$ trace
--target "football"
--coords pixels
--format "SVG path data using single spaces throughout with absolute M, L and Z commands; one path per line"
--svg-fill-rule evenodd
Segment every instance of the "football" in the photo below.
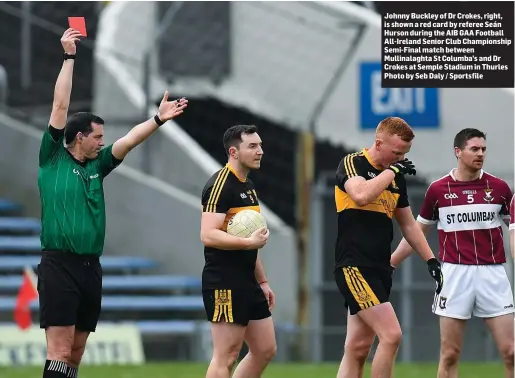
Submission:
M 242 210 L 235 214 L 229 221 L 227 227 L 227 233 L 234 236 L 242 237 L 246 238 L 250 237 L 252 233 L 259 229 L 263 227 L 267 227 L 266 221 L 262 214 L 256 211 L 252 210 Z

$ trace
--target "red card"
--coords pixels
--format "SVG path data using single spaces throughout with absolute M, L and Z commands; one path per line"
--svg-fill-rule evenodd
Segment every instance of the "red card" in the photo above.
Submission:
M 82 36 L 82 37 L 86 37 L 87 35 L 85 19 L 84 17 L 68 17 L 69 25 L 69 27 L 74 29 L 80 32 Z

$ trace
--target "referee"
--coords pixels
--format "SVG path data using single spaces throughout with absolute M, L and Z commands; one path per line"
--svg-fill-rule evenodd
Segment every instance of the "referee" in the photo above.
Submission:
M 42 256 L 38 269 L 38 280 L 40 327 L 45 329 L 47 344 L 47 357 L 42 378 L 77 377 L 77 371 L 90 333 L 95 331 L 101 310 L 102 284 L 102 269 L 99 261 L 104 245 L 106 224 L 103 179 L 122 162 L 127 153 L 144 141 L 165 122 L 182 113 L 187 104 L 187 100 L 167 101 L 169 93 L 165 93 L 156 116 L 136 126 L 113 144 L 104 148 L 103 119 L 91 113 L 77 113 L 67 119 L 71 93 L 73 71 L 76 54 L 76 44 L 81 34 L 72 28 L 63 33 L 61 40 L 64 51 L 64 61 L 55 86 L 53 106 L 48 127 L 43 135 L 40 147 L 38 181 L 42 210 L 41 220 L 42 226 L 41 236 Z

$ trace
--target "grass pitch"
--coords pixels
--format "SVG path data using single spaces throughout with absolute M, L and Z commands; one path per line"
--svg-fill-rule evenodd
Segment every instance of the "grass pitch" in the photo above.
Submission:
M 203 364 L 183 363 L 170 363 L 156 364 L 152 363 L 139 366 L 85 366 L 80 369 L 78 378 L 168 378 L 204 378 L 207 365 Z M 335 364 L 323 364 L 319 365 L 294 363 L 286 364 L 273 363 L 268 368 L 262 378 L 335 378 L 339 366 Z M 486 364 L 482 363 L 462 363 L 460 367 L 459 376 L 469 378 L 504 378 L 504 369 L 501 363 Z M 396 364 L 394 378 L 436 378 L 437 364 Z M 0 368 L 0 377 L 11 378 L 37 378 L 42 376 L 42 368 L 26 367 L 14 367 L 10 368 Z M 368 364 L 364 377 L 370 377 L 370 366 Z

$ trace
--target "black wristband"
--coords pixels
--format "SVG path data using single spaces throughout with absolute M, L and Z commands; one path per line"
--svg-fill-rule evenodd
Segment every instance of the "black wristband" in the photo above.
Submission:
M 64 60 L 71 59 L 75 59 L 75 54 L 73 55 L 65 53 L 63 54 L 63 58 Z
M 166 122 L 161 121 L 157 114 L 154 116 L 154 120 L 158 126 L 160 126 L 164 124 Z

